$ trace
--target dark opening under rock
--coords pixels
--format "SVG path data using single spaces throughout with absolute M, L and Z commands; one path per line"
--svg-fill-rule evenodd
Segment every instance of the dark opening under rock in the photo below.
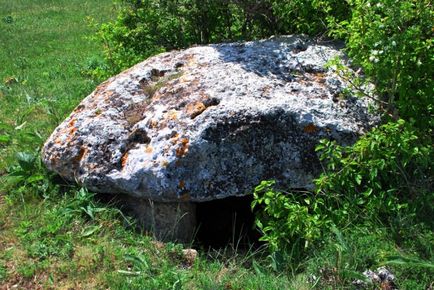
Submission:
M 118 195 L 107 198 L 99 195 L 100 199 L 116 204 L 126 214 L 133 217 L 137 221 L 136 228 L 142 231 L 148 232 L 156 238 L 165 241 L 176 241 L 188 244 L 194 243 L 195 245 L 207 248 L 223 248 L 229 245 L 238 248 L 248 248 L 252 246 L 259 245 L 259 232 L 254 226 L 255 219 L 254 214 L 251 210 L 252 195 L 247 195 L 243 197 L 230 197 L 211 201 L 196 203 L 183 203 L 155 202 L 149 199 L 137 198 L 124 195 Z
M 334 45 L 317 43 L 313 40 L 297 36 L 284 36 L 261 41 L 203 46 L 157 55 L 106 81 L 87 97 L 53 133 L 43 148 L 43 159 L 48 168 L 96 192 L 122 194 L 154 202 L 166 220 L 178 208 L 188 213 L 194 207 L 188 203 L 206 202 L 223 198 L 250 195 L 260 180 L 274 178 L 287 187 L 311 189 L 313 178 L 322 170 L 314 147 L 322 137 L 332 139 L 341 144 L 351 144 L 377 121 L 368 111 L 369 101 L 349 95 L 346 99 L 336 100 L 336 96 L 350 86 L 326 65 L 329 60 L 343 54 Z M 136 210 L 147 222 L 150 208 L 146 205 L 139 203 Z M 161 216 L 155 216 L 156 231 L 165 232 L 169 225 L 165 220 L 157 221 Z
M 259 245 L 259 231 L 254 227 L 255 217 L 251 209 L 252 195 L 247 195 L 243 197 L 230 197 L 223 199 L 205 202 L 196 204 L 196 219 L 197 229 L 195 237 L 197 243 L 204 247 L 219 248 L 230 245 L 236 248 L 248 248 L 253 245 Z

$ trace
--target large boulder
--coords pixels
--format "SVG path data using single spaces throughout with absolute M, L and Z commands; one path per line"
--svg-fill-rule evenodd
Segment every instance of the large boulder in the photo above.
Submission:
M 368 112 L 368 101 L 347 94 L 348 84 L 325 65 L 329 60 L 342 55 L 334 44 L 319 43 L 301 36 L 285 36 L 260 41 L 202 46 L 157 55 L 102 83 L 92 94 L 85 98 L 66 120 L 55 130 L 43 148 L 43 159 L 48 168 L 97 192 L 108 193 L 121 193 L 136 197 L 148 198 L 156 202 L 199 202 L 231 196 L 248 195 L 261 180 L 274 178 L 289 188 L 312 188 L 312 179 L 322 170 L 314 148 L 322 138 L 334 139 L 341 144 L 351 144 L 372 125 L 374 118 Z

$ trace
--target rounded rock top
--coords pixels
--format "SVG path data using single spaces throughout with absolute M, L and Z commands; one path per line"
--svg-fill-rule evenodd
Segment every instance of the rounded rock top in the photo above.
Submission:
M 275 179 L 286 187 L 312 189 L 312 181 L 322 170 L 314 148 L 322 138 L 334 139 L 341 144 L 351 144 L 376 122 L 376 117 L 368 112 L 369 101 L 348 94 L 349 84 L 328 67 L 327 63 L 336 57 L 344 57 L 335 44 L 320 43 L 302 36 L 283 36 L 257 41 L 199 46 L 184 50 L 168 52 L 152 57 L 113 77 L 98 86 L 94 92 L 83 100 L 63 123 L 58 126 L 46 142 L 42 152 L 43 161 L 49 169 L 94 191 L 104 193 L 120 193 L 161 201 L 204 201 L 231 196 L 241 196 L 252 193 L 254 187 L 263 179 Z

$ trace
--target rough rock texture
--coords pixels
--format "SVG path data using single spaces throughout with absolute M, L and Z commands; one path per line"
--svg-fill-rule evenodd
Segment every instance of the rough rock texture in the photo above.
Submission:
M 176 240 L 180 242 L 191 244 L 195 236 L 195 232 L 197 231 L 196 214 L 196 204 L 189 202 L 160 202 L 145 198 L 140 198 L 124 195 L 122 197 L 118 196 L 114 199 L 122 204 L 122 209 L 130 216 L 136 217 L 135 218 L 138 228 L 144 230 L 153 235 L 157 240 L 170 241 Z
M 351 143 L 371 125 L 372 118 L 367 111 L 368 102 L 351 97 L 344 99 L 342 93 L 347 84 L 324 65 L 328 60 L 342 54 L 332 44 L 317 44 L 303 37 L 285 36 L 261 41 L 203 46 L 157 55 L 104 82 L 74 110 L 70 116 L 56 129 L 43 148 L 43 159 L 48 168 L 97 192 L 110 193 L 123 193 L 160 202 L 203 201 L 230 196 L 240 196 L 251 193 L 254 186 L 264 179 L 276 178 L 287 186 L 295 188 L 311 188 L 313 178 L 321 168 L 314 149 L 320 138 L 334 139 L 343 144 Z

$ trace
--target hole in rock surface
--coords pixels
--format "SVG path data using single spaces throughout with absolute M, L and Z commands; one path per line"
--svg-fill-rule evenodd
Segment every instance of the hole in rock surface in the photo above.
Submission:
M 254 226 L 255 216 L 251 209 L 251 203 L 253 199 L 253 195 L 248 195 L 243 197 L 230 197 L 196 204 L 196 217 L 198 227 L 195 242 L 199 245 L 206 248 L 222 248 L 229 246 L 236 248 L 247 248 L 253 246 L 259 246 L 259 239 L 260 235 L 258 231 Z

